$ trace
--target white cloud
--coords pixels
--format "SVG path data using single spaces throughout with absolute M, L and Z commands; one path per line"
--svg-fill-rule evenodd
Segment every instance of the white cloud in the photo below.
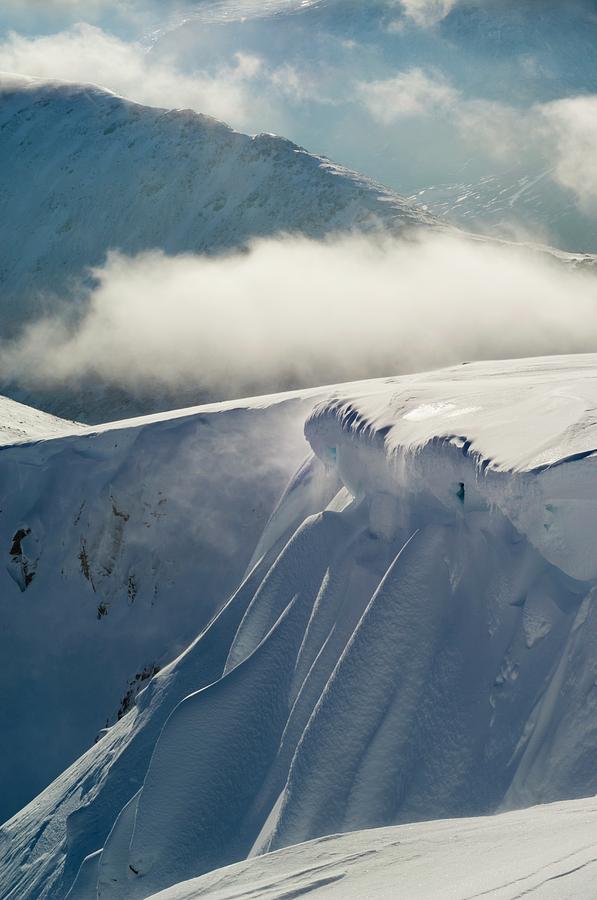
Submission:
M 440 145 L 442 134 L 456 135 L 469 151 L 499 162 L 518 167 L 523 159 L 538 175 L 549 170 L 551 180 L 574 193 L 578 208 L 590 215 L 597 214 L 597 95 L 568 98 L 523 109 L 503 102 L 465 96 L 440 74 L 416 68 L 386 80 L 359 83 L 357 87 L 357 97 L 374 119 L 386 128 L 404 118 L 433 118 Z
M 425 73 L 421 68 L 414 68 L 389 79 L 369 82 L 360 82 L 357 89 L 359 97 L 372 116 L 383 124 L 388 125 L 400 119 L 410 117 L 427 116 L 439 110 L 446 111 L 453 107 L 460 97 L 459 92 L 454 88 L 440 75 Z
M 110 0 L 5 0 L 3 5 L 5 9 L 29 9 L 36 12 L 52 10 L 61 11 L 72 11 L 78 14 L 87 16 L 92 15 L 100 9 L 113 5 Z M 130 5 L 125 2 L 121 5 Z
M 436 24 L 448 15 L 451 10 L 459 0 L 401 0 L 401 5 L 406 16 L 420 27 L 428 27 Z
M 456 130 L 467 145 L 497 159 L 506 159 L 520 156 L 521 145 L 530 146 L 532 140 L 536 140 L 541 121 L 535 110 L 519 110 L 504 103 L 477 98 L 467 98 L 440 73 L 414 68 L 388 79 L 369 82 L 360 82 L 357 86 L 356 96 L 374 119 L 384 126 L 390 126 L 400 120 L 408 118 L 433 118 L 437 124 L 442 120 L 449 129 Z
M 230 63 L 213 72 L 201 71 L 189 74 L 181 72 L 174 64 L 154 60 L 141 44 L 129 43 L 90 24 L 78 24 L 67 30 L 55 34 L 30 38 L 13 32 L 0 45 L 0 70 L 59 80 L 96 83 L 135 101 L 155 106 L 186 107 L 223 119 L 239 127 L 245 126 L 252 118 L 257 104 L 252 84 L 261 71 L 261 60 L 253 56 L 238 53 Z
M 520 159 L 524 152 L 536 151 L 542 138 L 541 122 L 535 109 L 518 109 L 505 103 L 476 98 L 466 99 L 461 97 L 452 110 L 453 120 L 461 135 L 470 145 L 480 149 L 494 159 L 516 161 Z
M 597 95 L 564 99 L 545 105 L 540 109 L 555 141 L 555 167 L 554 176 L 561 184 L 574 192 L 580 207 L 591 214 L 597 212 Z
M 306 100 L 314 102 L 328 102 L 322 97 L 321 86 L 313 76 L 291 64 L 285 64 L 273 69 L 269 75 L 269 81 L 274 90 L 282 96 L 296 102 L 302 102 Z
M 95 274 L 99 282 L 86 313 L 75 328 L 56 317 L 34 323 L 18 341 L 4 344 L 0 357 L 0 376 L 28 385 L 78 384 L 85 376 L 141 393 L 157 389 L 195 388 L 213 396 L 249 394 L 290 385 L 320 383 L 415 370 L 471 359 L 593 350 L 597 342 L 597 277 L 570 270 L 540 255 L 497 245 L 429 233 L 404 240 L 349 238 L 321 243 L 302 239 L 269 240 L 255 244 L 250 252 L 216 259 L 185 256 L 170 258 L 154 252 L 130 259 L 116 254 Z

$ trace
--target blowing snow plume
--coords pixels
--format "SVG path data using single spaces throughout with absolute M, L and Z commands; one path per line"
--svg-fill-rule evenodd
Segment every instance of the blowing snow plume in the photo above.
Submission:
M 171 257 L 155 252 L 129 258 L 113 252 L 104 267 L 93 272 L 97 285 L 77 323 L 59 316 L 37 320 L 16 339 L 2 346 L 0 376 L 30 391 L 72 390 L 82 382 L 116 388 L 138 399 L 166 393 L 174 406 L 179 399 L 231 396 L 424 369 L 466 360 L 589 351 L 597 344 L 597 282 L 593 273 L 571 268 L 546 254 L 436 233 L 398 241 L 382 238 L 351 237 L 324 242 L 288 238 L 255 243 L 248 252 L 215 258 L 186 255 Z

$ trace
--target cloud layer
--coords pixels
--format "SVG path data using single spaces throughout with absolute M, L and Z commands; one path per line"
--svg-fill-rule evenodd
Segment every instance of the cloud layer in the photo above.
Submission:
M 389 79 L 366 82 L 361 82 L 358 86 L 358 95 L 373 117 L 383 124 L 388 125 L 401 119 L 416 116 L 430 116 L 438 111 L 451 109 L 460 99 L 459 92 L 453 87 L 439 74 L 427 73 L 420 68 L 413 68 Z
M 597 278 L 571 270 L 542 256 L 500 246 L 435 234 L 399 241 L 353 237 L 320 243 L 302 239 L 269 240 L 255 244 L 250 252 L 216 259 L 187 256 L 168 258 L 156 252 L 132 258 L 112 254 L 105 267 L 95 273 L 99 283 L 81 320 L 75 327 L 56 317 L 36 322 L 17 341 L 0 348 L 0 376 L 29 387 L 77 384 L 86 377 L 144 396 L 154 390 L 196 389 L 205 396 L 222 397 L 423 369 L 464 360 L 593 350 L 597 345 Z

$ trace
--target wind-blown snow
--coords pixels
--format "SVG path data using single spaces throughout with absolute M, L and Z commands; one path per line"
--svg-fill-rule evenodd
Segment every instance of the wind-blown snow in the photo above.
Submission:
M 291 474 L 306 454 L 301 424 L 312 403 L 305 393 L 207 406 L 92 428 L 60 420 L 0 397 L 0 549 L 1 654 L 7 671 L 0 714 L 3 768 L 0 772 L 0 820 L 24 805 L 91 744 L 105 724 L 111 724 L 129 708 L 156 668 L 176 656 L 209 620 L 241 578 L 273 506 Z
M 24 443 L 66 435 L 84 431 L 85 426 L 72 423 L 4 397 L 0 396 L 0 447 Z
M 591 795 L 597 790 L 597 745 L 595 673 L 597 571 L 594 562 L 597 356 L 582 356 L 474 364 L 425 374 L 333 388 L 310 400 L 305 432 L 315 455 L 299 468 L 260 539 L 247 574 L 226 605 L 182 655 L 153 678 L 129 713 L 42 795 L 4 826 L 1 892 L 7 898 L 56 898 L 85 896 L 83 886 L 96 885 L 99 896 L 135 900 L 242 859 L 332 834 L 423 820 L 480 815 L 536 803 Z M 572 824 L 564 853 L 548 851 L 545 835 L 554 836 L 550 812 L 485 822 L 420 826 L 417 841 L 432 833 L 463 835 L 463 857 L 439 857 L 438 870 L 469 873 L 464 857 L 481 858 L 486 835 L 505 841 L 492 870 L 470 869 L 473 889 L 501 887 L 512 835 L 537 827 L 537 838 L 516 861 L 517 891 L 548 883 L 543 896 L 555 896 L 549 879 L 567 875 L 559 862 L 572 853 L 571 886 L 587 889 L 581 870 L 592 864 L 594 839 L 582 840 Z M 272 897 L 293 853 L 327 852 L 329 841 L 232 871 L 259 877 L 272 866 Z M 309 886 L 342 891 L 343 866 L 315 878 L 307 861 L 302 882 L 284 887 L 287 893 Z M 403 865 L 407 887 L 422 870 L 395 836 L 382 865 Z M 375 834 L 346 839 L 349 847 L 378 848 Z M 203 885 L 225 889 L 227 875 L 220 873 Z
M 416 900 L 460 900 L 484 896 L 513 900 L 531 894 L 537 900 L 594 900 L 597 869 L 595 842 L 597 838 L 597 802 L 593 799 L 545 806 L 494 817 L 444 821 L 357 832 L 348 835 L 317 840 L 224 869 L 158 893 L 151 900 L 246 900 L 253 897 L 270 898 L 300 897 L 314 892 L 319 900 L 387 900 L 396 896 Z

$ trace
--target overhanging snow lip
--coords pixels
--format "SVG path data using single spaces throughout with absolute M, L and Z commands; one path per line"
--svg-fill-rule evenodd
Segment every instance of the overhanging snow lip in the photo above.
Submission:
M 473 394 L 455 381 L 438 383 L 424 377 L 406 393 L 398 390 L 400 378 L 385 390 L 333 397 L 317 405 L 305 423 L 305 435 L 313 450 L 328 469 L 336 472 L 343 485 L 358 501 L 374 502 L 375 496 L 386 495 L 408 515 L 426 512 L 455 522 L 470 513 L 500 514 L 551 564 L 583 584 L 597 579 L 597 565 L 591 535 L 597 533 L 597 503 L 594 499 L 597 483 L 594 384 L 574 370 L 570 382 L 553 386 L 553 381 L 537 380 L 521 360 L 521 370 L 510 385 L 506 377 L 496 388 L 488 379 L 475 379 Z M 456 403 L 455 430 L 450 432 L 452 415 L 447 402 L 446 384 Z M 484 397 L 478 408 L 467 408 L 475 396 Z M 553 366 L 555 373 L 562 364 L 556 359 Z

